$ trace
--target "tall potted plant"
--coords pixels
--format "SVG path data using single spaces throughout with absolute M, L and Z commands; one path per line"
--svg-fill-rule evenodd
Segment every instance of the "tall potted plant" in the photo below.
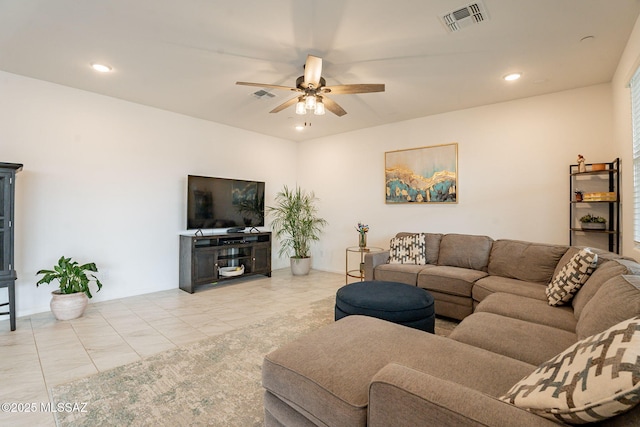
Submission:
M 38 286 L 45 283 L 47 284 L 56 279 L 59 283 L 59 289 L 52 292 L 52 298 L 50 305 L 53 315 L 59 320 L 70 320 L 80 317 L 84 312 L 88 303 L 88 298 L 92 298 L 91 290 L 89 286 L 92 280 L 97 286 L 97 292 L 102 288 L 102 284 L 98 278 L 89 272 L 99 272 L 94 262 L 81 265 L 69 258 L 62 256 L 52 270 L 44 269 L 40 270 L 36 273 L 45 275 L 35 284 Z
M 277 193 L 275 199 L 275 206 L 268 208 L 268 213 L 273 217 L 272 226 L 276 238 L 280 240 L 281 244 L 278 256 L 284 256 L 293 253 L 290 257 L 292 273 L 296 275 L 305 275 L 309 273 L 311 267 L 310 246 L 311 242 L 319 240 L 319 236 L 323 227 L 327 225 L 327 221 L 317 216 L 316 200 L 318 200 L 313 192 L 308 193 L 296 186 L 294 191 L 285 186 L 283 190 Z

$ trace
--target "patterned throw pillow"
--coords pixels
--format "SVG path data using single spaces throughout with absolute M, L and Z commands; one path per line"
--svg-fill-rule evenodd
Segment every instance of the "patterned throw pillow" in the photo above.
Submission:
M 581 250 L 573 256 L 569 262 L 562 268 L 549 284 L 545 290 L 548 300 L 549 305 L 554 306 L 560 306 L 570 301 L 580 288 L 587 280 L 596 267 L 598 259 L 596 254 L 587 248 Z
M 630 410 L 640 401 L 640 316 L 619 323 L 600 334 L 593 335 L 573 345 L 563 352 L 541 365 L 533 372 L 515 385 L 500 399 L 544 417 L 573 424 L 580 424 L 600 421 Z
M 390 253 L 389 264 L 413 264 L 422 265 L 426 264 L 426 249 L 425 234 L 422 233 L 400 237 L 391 238 L 390 245 Z

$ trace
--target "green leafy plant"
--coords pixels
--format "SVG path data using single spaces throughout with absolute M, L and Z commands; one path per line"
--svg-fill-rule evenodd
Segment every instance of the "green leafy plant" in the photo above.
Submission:
M 606 223 L 606 219 L 602 217 L 598 216 L 594 216 L 590 214 L 588 214 L 580 218 L 580 222 L 585 223 Z
M 315 205 L 317 199 L 313 192 L 308 193 L 298 187 L 291 191 L 286 185 L 282 191 L 277 193 L 274 207 L 268 207 L 268 212 L 273 218 L 272 225 L 275 235 L 281 242 L 279 256 L 284 256 L 293 251 L 293 258 L 309 258 L 310 242 L 319 240 L 319 236 L 323 227 L 327 225 L 327 221 L 317 216 L 317 209 Z
M 81 265 L 69 258 L 62 256 L 52 270 L 43 269 L 38 271 L 35 275 L 43 274 L 44 276 L 35 284 L 39 287 L 40 284 L 48 284 L 55 279 L 59 282 L 60 293 L 65 294 L 84 292 L 88 298 L 93 298 L 89 286 L 91 280 L 95 281 L 99 291 L 102 287 L 102 284 L 96 276 L 88 272 L 99 272 L 95 263 L 88 263 Z

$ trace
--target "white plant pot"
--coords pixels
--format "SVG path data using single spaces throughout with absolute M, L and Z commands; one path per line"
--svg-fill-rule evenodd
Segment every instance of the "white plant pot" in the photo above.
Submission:
M 52 292 L 52 298 L 50 304 L 50 308 L 56 319 L 61 320 L 71 320 L 82 316 L 88 304 L 88 298 L 86 294 L 82 292 L 67 294 L 61 294 L 59 290 L 57 290 Z
M 308 275 L 310 271 L 311 267 L 311 257 L 303 258 L 299 258 L 291 257 L 290 260 L 291 266 L 291 270 L 293 275 L 298 276 Z
M 606 223 L 587 223 L 583 222 L 582 224 L 581 222 L 581 229 L 586 230 L 605 230 L 606 228 Z

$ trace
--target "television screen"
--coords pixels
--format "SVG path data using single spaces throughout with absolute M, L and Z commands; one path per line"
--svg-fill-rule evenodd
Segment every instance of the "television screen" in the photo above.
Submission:
M 188 175 L 187 215 L 187 229 L 202 229 L 240 227 L 264 226 L 264 202 L 265 182 Z

